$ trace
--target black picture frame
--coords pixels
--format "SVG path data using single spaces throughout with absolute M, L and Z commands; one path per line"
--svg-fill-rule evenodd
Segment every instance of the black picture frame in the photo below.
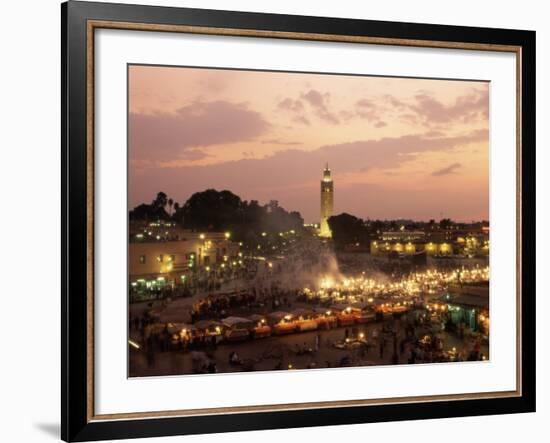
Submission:
M 529 31 L 344 19 L 147 6 L 70 1 L 61 5 L 62 139 L 62 275 L 62 315 L 61 434 L 64 441 L 81 441 L 162 436 L 346 424 L 531 412 L 535 411 L 535 116 L 535 32 Z M 521 151 L 521 294 L 521 395 L 510 397 L 339 407 L 158 418 L 110 420 L 95 420 L 89 416 L 88 383 L 88 338 L 93 331 L 88 322 L 88 280 L 90 271 L 88 249 L 88 205 L 87 116 L 87 23 L 91 20 L 98 20 L 153 24 L 317 34 L 445 42 L 460 42 L 493 45 L 509 45 L 519 47 L 521 55 Z

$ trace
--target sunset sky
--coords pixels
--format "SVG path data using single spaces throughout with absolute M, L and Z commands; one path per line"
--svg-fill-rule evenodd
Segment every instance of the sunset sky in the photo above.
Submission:
M 460 221 L 488 219 L 489 203 L 489 83 L 475 82 L 356 76 L 141 66 L 130 66 L 129 71 L 129 207 L 152 201 L 159 190 L 182 204 L 194 193 L 210 188 L 230 190 L 244 199 L 265 203 L 273 199 L 286 209 L 299 211 L 307 222 L 319 222 L 320 182 L 324 165 L 328 162 L 333 174 L 335 192 L 334 213 L 347 212 L 365 219 L 406 219 L 425 220 L 447 217 Z

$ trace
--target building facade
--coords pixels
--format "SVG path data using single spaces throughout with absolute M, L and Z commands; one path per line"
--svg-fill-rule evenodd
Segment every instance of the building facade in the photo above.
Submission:
M 203 233 L 185 232 L 178 240 L 158 241 L 146 239 L 130 241 L 128 255 L 129 280 L 131 284 L 147 283 L 153 281 L 162 281 L 177 283 L 181 278 L 199 269 L 214 267 L 237 257 L 239 252 L 239 244 L 230 240 L 230 233 L 208 232 Z
M 371 255 L 388 255 L 392 253 L 396 253 L 406 255 L 411 255 L 425 251 L 428 256 L 449 256 L 453 254 L 453 246 L 451 243 L 443 242 L 437 242 L 417 240 L 416 241 L 382 240 L 373 240 L 370 245 L 370 251 Z
M 390 255 L 396 253 L 400 255 L 411 255 L 421 252 L 425 252 L 429 256 L 446 256 L 457 255 L 465 257 L 488 257 L 490 248 L 489 241 L 489 230 L 434 230 L 423 231 L 419 230 L 415 231 L 400 230 L 398 231 L 389 231 L 381 233 L 378 238 L 370 242 L 370 251 L 371 255 Z
M 332 234 L 327 220 L 332 216 L 334 199 L 334 188 L 330 170 L 327 164 L 323 172 L 323 177 L 321 181 L 321 213 L 319 233 L 320 237 L 330 238 Z

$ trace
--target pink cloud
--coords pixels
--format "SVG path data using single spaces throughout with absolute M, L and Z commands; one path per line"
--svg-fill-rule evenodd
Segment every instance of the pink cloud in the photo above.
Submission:
M 260 143 L 265 144 L 281 145 L 286 146 L 297 145 L 301 145 L 304 143 L 297 141 L 287 141 L 279 139 L 267 139 L 269 140 L 264 140 Z
M 444 123 L 456 121 L 467 122 L 471 121 L 479 117 L 487 118 L 488 114 L 489 100 L 489 95 L 488 88 L 481 90 L 474 90 L 470 94 L 458 97 L 453 104 L 446 105 L 425 93 L 415 95 L 416 104 L 410 105 L 410 109 L 414 111 L 428 123 Z
M 165 113 L 147 114 L 130 113 L 128 122 L 130 155 L 132 159 L 167 160 L 179 158 L 197 159 L 202 158 L 206 155 L 197 148 L 216 144 L 242 142 L 252 140 L 268 131 L 269 124 L 259 113 L 250 109 L 244 104 L 233 103 L 224 101 L 215 101 L 211 102 L 196 102 L 181 108 L 174 114 Z
M 309 126 L 310 125 L 310 121 L 304 116 L 297 116 L 293 118 L 293 121 L 304 125 Z
M 298 195 L 307 195 L 308 186 L 313 184 L 311 192 L 316 192 L 321 168 L 328 161 L 332 169 L 339 174 L 358 173 L 372 169 L 396 169 L 406 161 L 413 159 L 424 152 L 446 152 L 471 143 L 488 141 L 488 130 L 476 130 L 462 135 L 433 137 L 423 134 L 383 138 L 378 140 L 360 141 L 322 146 L 312 152 L 298 149 L 287 149 L 263 158 L 248 158 L 211 165 L 181 167 L 176 165 L 162 169 L 155 168 L 140 176 L 139 180 L 132 180 L 130 188 L 130 204 L 138 204 L 143 200 L 148 201 L 154 193 L 161 189 L 180 201 L 186 200 L 192 193 L 209 188 L 228 189 L 246 199 L 278 199 L 287 209 L 300 211 L 310 221 L 316 213 L 312 208 L 319 206 L 316 197 L 313 204 L 306 204 L 307 198 Z M 293 202 L 299 200 L 305 203 L 295 206 Z
M 441 169 L 435 171 L 430 175 L 435 176 L 443 176 L 452 174 L 456 172 L 456 170 L 461 168 L 463 166 L 459 163 L 454 163 L 450 165 Z
M 295 100 L 291 98 L 288 97 L 283 100 L 277 104 L 279 109 L 291 111 L 296 112 L 301 112 L 304 108 L 303 103 L 299 100 Z
M 330 123 L 335 124 L 339 124 L 340 122 L 336 115 L 328 110 L 328 104 L 330 97 L 330 93 L 322 93 L 314 89 L 311 89 L 307 92 L 301 94 L 301 98 L 307 102 L 314 110 L 317 116 L 322 119 Z

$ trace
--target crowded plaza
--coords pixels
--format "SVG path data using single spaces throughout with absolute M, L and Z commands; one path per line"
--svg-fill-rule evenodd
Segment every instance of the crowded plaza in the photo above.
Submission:
M 253 371 L 310 369 L 358 366 L 483 361 L 489 359 L 489 268 L 486 260 L 430 258 L 422 269 L 403 259 L 374 258 L 369 254 L 337 254 L 330 243 L 311 232 L 286 232 L 259 234 L 266 241 L 249 247 L 237 243 L 230 256 L 221 257 L 220 263 L 199 263 L 198 257 L 193 259 L 193 271 L 183 279 L 166 280 L 144 287 L 132 286 L 129 321 L 130 376 L 194 374 Z M 218 240 L 224 244 L 231 236 L 223 234 Z

